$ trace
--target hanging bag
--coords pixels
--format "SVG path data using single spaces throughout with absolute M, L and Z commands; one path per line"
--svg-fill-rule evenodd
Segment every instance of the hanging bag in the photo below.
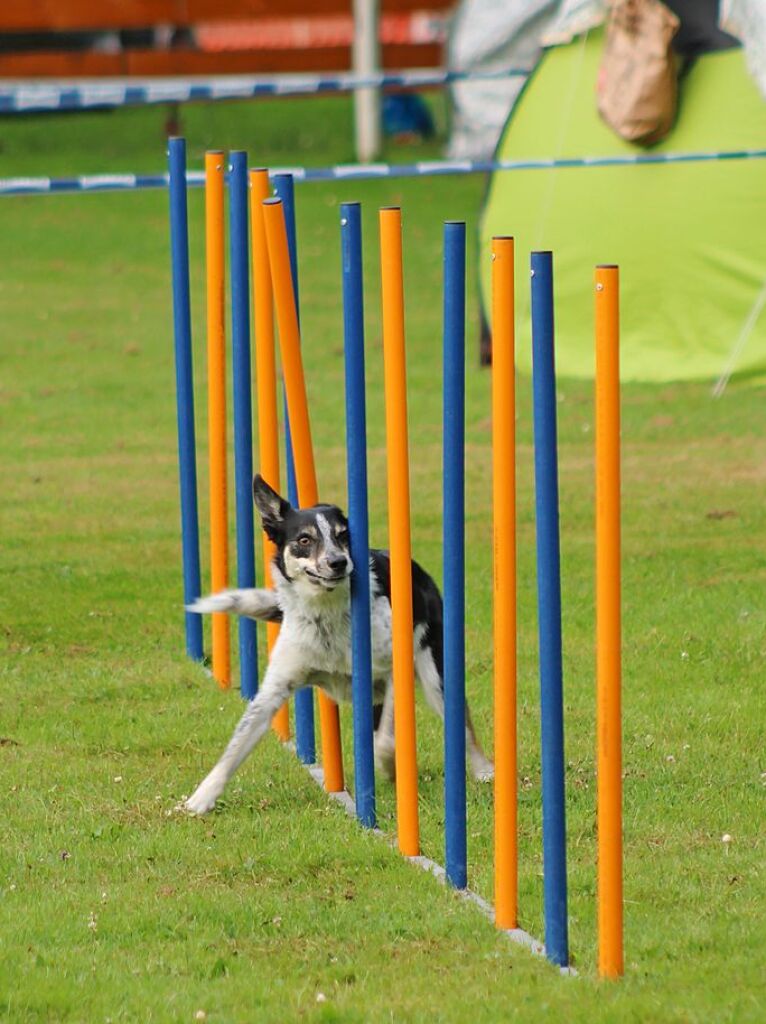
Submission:
M 604 52 L 600 67 L 597 87 L 599 112 L 603 120 L 622 138 L 631 142 L 646 144 L 657 142 L 669 133 L 675 120 L 677 101 L 677 83 L 676 60 L 671 48 L 672 41 L 680 26 L 679 19 L 659 0 L 613 0 L 608 18 Z

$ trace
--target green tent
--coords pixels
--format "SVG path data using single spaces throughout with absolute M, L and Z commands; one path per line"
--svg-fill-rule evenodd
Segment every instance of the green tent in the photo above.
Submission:
M 744 159 L 662 164 L 497 171 L 492 176 L 480 228 L 482 252 L 487 253 L 492 235 L 515 235 L 517 248 L 518 366 L 529 370 L 529 251 L 537 249 L 553 250 L 558 372 L 565 377 L 593 376 L 592 277 L 596 263 L 618 263 L 621 275 L 622 375 L 625 380 L 659 381 L 716 378 L 731 371 L 754 378 L 766 373 L 766 159 Z M 547 51 L 513 110 L 498 146 L 497 160 L 614 156 L 644 151 L 618 138 L 600 119 L 596 109 L 595 85 L 602 48 L 601 31 Z M 682 80 L 677 123 L 670 136 L 650 151 L 684 154 L 766 148 L 766 104 L 747 70 L 742 50 L 732 49 L 699 57 Z M 484 309 L 489 310 L 490 265 L 483 261 L 481 286 Z

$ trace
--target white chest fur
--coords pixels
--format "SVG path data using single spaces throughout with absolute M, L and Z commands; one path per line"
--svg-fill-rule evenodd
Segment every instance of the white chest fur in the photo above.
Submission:
M 304 584 L 296 586 L 284 579 L 277 587 L 278 598 L 283 614 L 281 630 L 282 642 L 289 646 L 305 667 L 308 679 L 334 693 L 338 699 L 350 699 L 351 653 L 351 629 L 349 588 L 347 583 L 333 591 L 319 591 Z M 383 683 L 390 676 L 392 659 L 391 608 L 387 597 L 377 592 L 375 576 L 371 576 L 371 634 L 373 678 L 376 683 Z

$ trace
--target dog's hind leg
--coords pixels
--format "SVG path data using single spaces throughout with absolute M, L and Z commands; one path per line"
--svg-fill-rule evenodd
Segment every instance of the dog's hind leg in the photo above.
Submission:
M 280 656 L 279 641 L 277 641 L 260 690 L 256 696 L 248 705 L 219 761 L 186 802 L 185 807 L 190 813 L 201 815 L 211 810 L 229 780 L 267 731 L 274 715 L 297 687 L 296 680 L 301 680 L 301 668 L 288 656 Z
M 479 782 L 491 782 L 494 778 L 494 764 L 486 755 L 480 746 L 476 736 L 468 704 L 466 703 L 465 709 L 466 715 L 466 739 L 473 776 Z
M 374 756 L 377 769 L 389 780 L 394 780 L 395 776 L 394 706 L 393 699 L 393 680 L 389 678 L 386 688 L 384 701 L 374 733 Z
M 194 603 L 186 606 L 187 611 L 203 614 L 224 612 L 252 618 L 263 621 L 282 622 L 282 612 L 277 602 L 275 590 L 262 589 L 231 589 L 197 599 Z
M 443 680 L 438 670 L 430 647 L 421 645 L 416 635 L 415 652 L 415 669 L 423 688 L 424 695 L 428 704 L 443 721 L 444 713 Z M 466 743 L 472 774 L 477 781 L 491 781 L 494 776 L 494 766 L 484 753 L 478 742 L 473 726 L 469 708 L 466 703 Z

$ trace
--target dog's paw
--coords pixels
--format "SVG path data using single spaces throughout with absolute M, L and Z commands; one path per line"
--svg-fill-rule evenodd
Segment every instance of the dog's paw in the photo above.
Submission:
M 224 788 L 224 784 L 218 775 L 211 773 L 185 802 L 184 807 L 187 813 L 198 816 L 205 815 L 213 809 Z
M 195 816 L 202 816 L 208 813 L 214 808 L 218 795 L 214 795 L 210 796 L 201 788 L 188 798 L 183 806 L 184 810 L 189 814 Z
M 487 759 L 483 758 L 472 765 L 472 773 L 475 780 L 482 783 L 489 783 L 493 781 L 495 773 L 494 764 Z
M 395 781 L 396 770 L 395 765 L 395 748 L 393 743 L 381 742 L 376 738 L 374 749 L 374 757 L 376 770 L 390 781 Z

